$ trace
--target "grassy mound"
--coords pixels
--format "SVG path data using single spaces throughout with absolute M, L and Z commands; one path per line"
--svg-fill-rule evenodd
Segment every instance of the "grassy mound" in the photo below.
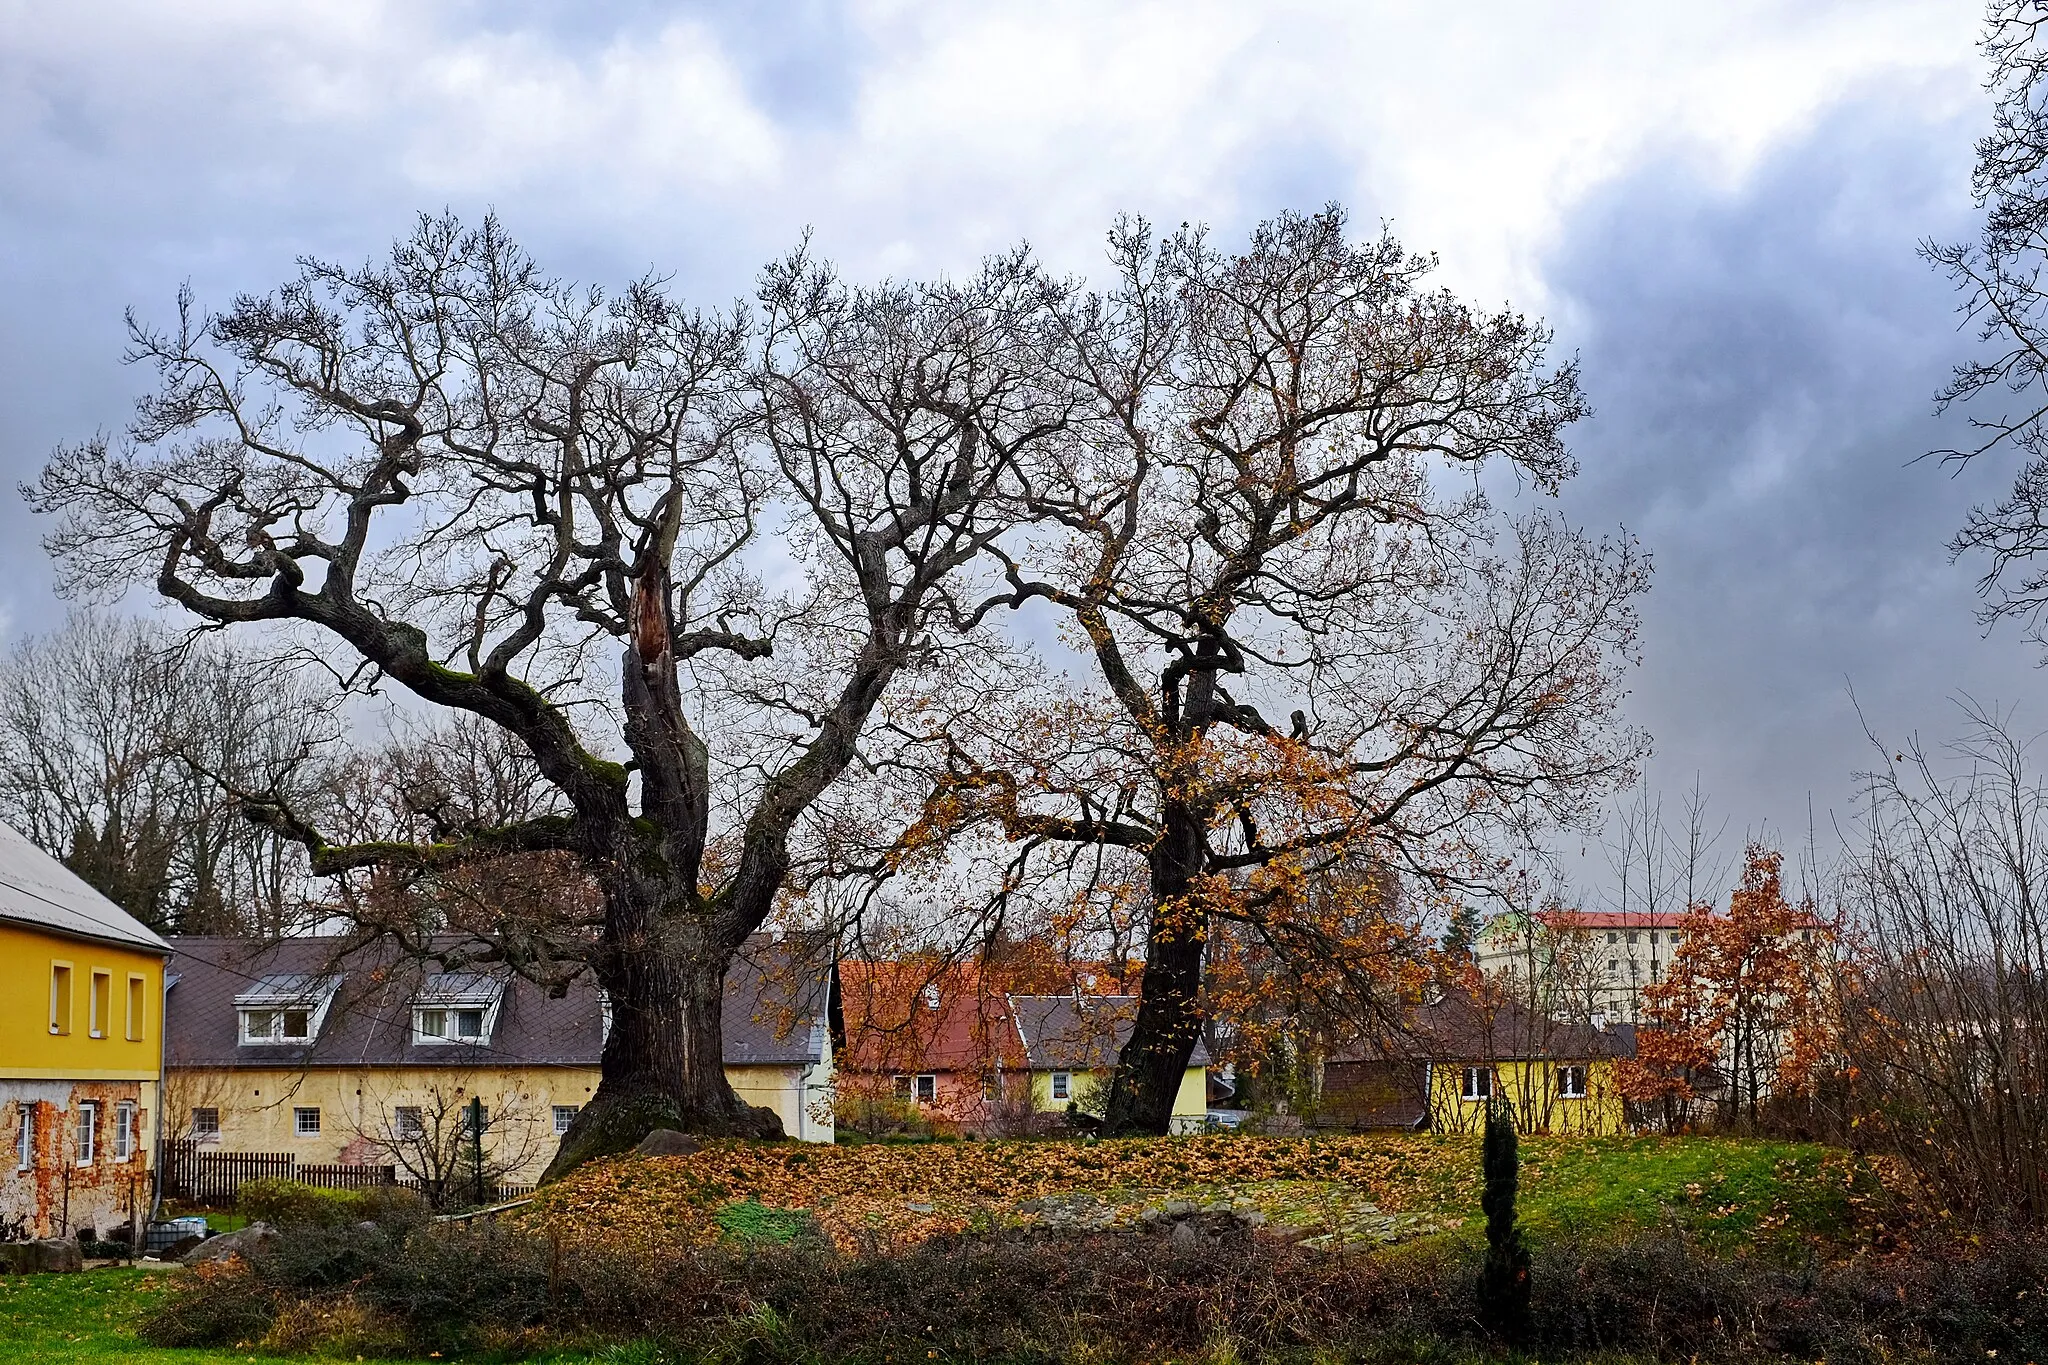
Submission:
M 734 1205 L 805 1211 L 843 1250 L 901 1248 L 940 1235 L 1018 1229 L 1101 1231 L 1130 1227 L 1174 1202 L 1256 1209 L 1265 1228 L 1319 1245 L 1477 1235 L 1479 1183 L 1476 1137 L 1391 1135 L 1296 1139 L 1225 1136 L 1182 1139 L 796 1147 L 786 1144 L 720 1143 L 691 1156 L 601 1161 L 546 1190 L 523 1216 L 552 1235 L 637 1243 L 682 1240 L 702 1245 L 735 1236 Z M 1523 1144 L 1523 1220 L 1536 1239 L 1671 1230 L 1726 1250 L 1839 1251 L 1868 1242 L 1890 1200 L 1880 1168 L 1848 1153 L 1815 1145 L 1713 1138 L 1529 1139 Z

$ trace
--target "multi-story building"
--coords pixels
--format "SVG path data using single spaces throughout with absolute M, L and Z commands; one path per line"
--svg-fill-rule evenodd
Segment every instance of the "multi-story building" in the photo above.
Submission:
M 1683 939 L 1683 916 L 1675 912 L 1552 910 L 1498 917 L 1484 928 L 1474 946 L 1474 960 L 1484 974 L 1514 985 L 1521 1000 L 1556 1018 L 1586 1021 L 1596 1016 L 1633 1023 L 1639 1020 L 1643 991 L 1660 981 Z
M 166 942 L 14 830 L 0 824 L 0 1129 L 9 1144 L 0 1173 L 0 1240 L 67 1235 L 84 1228 L 103 1234 L 151 1213 L 153 1158 L 161 1097 Z

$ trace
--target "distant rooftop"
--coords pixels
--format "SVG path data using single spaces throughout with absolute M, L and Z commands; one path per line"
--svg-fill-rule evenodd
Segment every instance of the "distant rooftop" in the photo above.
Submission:
M 11 827 L 0 822 L 0 921 L 30 925 L 74 937 L 165 953 L 170 950 L 167 942 Z

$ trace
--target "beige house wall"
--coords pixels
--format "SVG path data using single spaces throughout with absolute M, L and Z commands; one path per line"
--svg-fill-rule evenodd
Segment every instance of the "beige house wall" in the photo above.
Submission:
M 485 1139 L 491 1163 L 505 1166 L 509 1183 L 532 1183 L 558 1147 L 553 1109 L 586 1104 L 598 1086 L 599 1072 L 595 1067 L 407 1067 L 235 1068 L 173 1067 L 168 1074 L 166 1102 L 173 1137 L 193 1137 L 192 1110 L 204 1107 L 219 1111 L 219 1135 L 204 1139 L 207 1147 L 226 1152 L 290 1152 L 302 1163 L 390 1163 L 397 1108 L 407 1105 L 432 1111 L 479 1098 L 492 1115 Z M 775 1110 L 789 1135 L 813 1141 L 832 1141 L 827 1069 L 824 1090 L 806 1102 L 806 1080 L 816 1087 L 821 1067 L 728 1066 L 727 1079 L 744 1100 Z M 319 1134 L 301 1135 L 295 1110 L 319 1110 Z M 818 1097 L 826 1100 L 822 1121 L 816 1113 Z

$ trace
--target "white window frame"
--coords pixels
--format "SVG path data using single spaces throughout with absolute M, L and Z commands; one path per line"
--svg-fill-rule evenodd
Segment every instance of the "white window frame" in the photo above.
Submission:
M 129 1041 L 143 1041 L 146 1033 L 146 1024 L 148 989 L 147 977 L 137 973 L 128 973 L 126 980 L 124 1002 L 124 1036 Z
M 81 1167 L 93 1166 L 97 1156 L 99 1120 L 98 1114 L 99 1104 L 95 1101 L 80 1101 L 78 1108 L 78 1117 L 75 1128 L 77 1143 L 76 1164 Z
M 554 1131 L 558 1136 L 566 1134 L 575 1117 L 580 1111 L 580 1105 L 552 1105 L 552 1116 Z
M 34 1101 L 20 1101 L 18 1105 L 18 1128 L 16 1146 L 17 1170 L 24 1171 L 32 1168 L 35 1163 L 36 1124 L 38 1103 Z
M 1583 1100 L 1587 1098 L 1588 1088 L 1587 1068 L 1582 1064 L 1566 1064 L 1558 1067 L 1558 1098 L 1566 1100 Z M 1571 1084 L 1574 1079 L 1577 1083 L 1575 1087 Z
M 50 1035 L 67 1036 L 72 1032 L 74 997 L 74 968 L 71 962 L 63 960 L 51 960 L 49 1031 Z
M 918 1073 L 912 1079 L 912 1096 L 916 1103 L 923 1105 L 936 1104 L 936 1073 Z
M 313 1002 L 304 1004 L 246 1007 L 239 1010 L 241 1044 L 246 1045 L 292 1045 L 310 1043 L 317 1032 L 316 1017 L 319 1011 Z M 288 1016 L 301 1013 L 304 1017 L 304 1032 L 295 1034 L 287 1032 Z M 262 1033 L 256 1032 L 252 1025 L 257 1016 L 270 1016 L 270 1027 Z
M 123 1101 L 116 1102 L 115 1117 L 113 1161 L 125 1163 L 133 1158 L 136 1146 L 137 1107 L 134 1101 Z
M 1481 1103 L 1491 1099 L 1494 1070 L 1491 1066 L 1467 1066 L 1462 1069 L 1460 1099 L 1466 1103 Z
M 413 1014 L 413 1041 L 415 1045 L 481 1045 L 489 1038 L 492 1008 L 481 1003 L 451 1003 L 415 1007 Z M 443 1031 L 456 1024 L 461 1015 L 476 1015 L 476 1032 L 472 1034 Z M 440 1029 L 429 1029 L 428 1016 L 440 1016 Z
M 1073 1099 L 1072 1073 L 1068 1071 L 1054 1071 L 1050 1078 L 1050 1094 L 1052 1099 L 1056 1101 Z
M 322 1121 L 320 1108 L 316 1106 L 295 1106 L 293 1110 L 294 1137 L 299 1138 L 319 1137 L 321 1133 Z M 307 1127 L 309 1114 L 311 1127 Z
M 422 1106 L 410 1105 L 395 1106 L 393 1117 L 393 1132 L 400 1141 L 415 1141 L 425 1136 L 424 1112 Z
M 89 975 L 88 1036 L 95 1039 L 102 1039 L 110 1036 L 111 1015 L 113 1002 L 112 989 L 112 971 L 105 968 L 92 968 Z M 103 1004 L 102 983 L 104 983 L 104 1009 Z
M 189 1123 L 191 1136 L 197 1139 L 218 1138 L 221 1132 L 220 1123 L 220 1110 L 218 1106 L 194 1106 L 191 1111 Z M 201 1127 L 200 1117 L 203 1114 L 210 1116 L 210 1126 Z

